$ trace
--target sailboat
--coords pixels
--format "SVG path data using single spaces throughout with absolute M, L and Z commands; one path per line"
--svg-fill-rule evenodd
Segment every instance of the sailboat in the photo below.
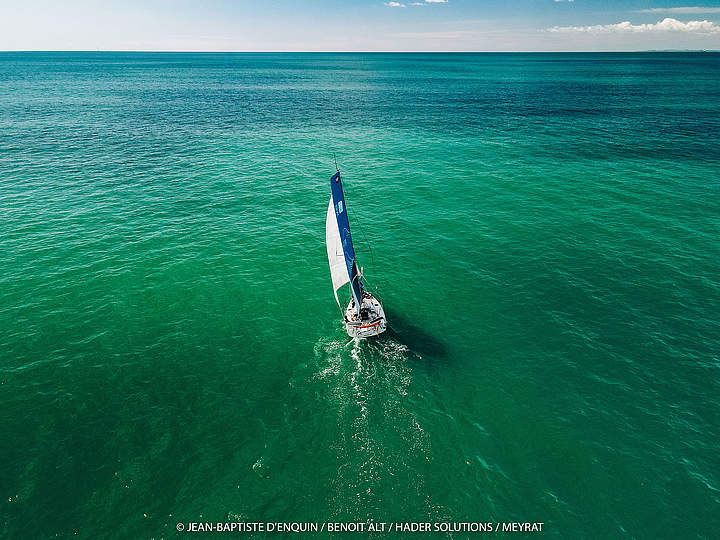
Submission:
M 358 266 L 352 241 L 339 168 L 331 178 L 331 193 L 326 220 L 326 246 L 335 299 L 342 313 L 342 308 L 336 291 L 349 282 L 351 297 L 344 311 L 343 321 L 348 335 L 353 338 L 365 338 L 379 335 L 387 329 L 387 322 L 382 304 L 366 289 L 361 271 Z

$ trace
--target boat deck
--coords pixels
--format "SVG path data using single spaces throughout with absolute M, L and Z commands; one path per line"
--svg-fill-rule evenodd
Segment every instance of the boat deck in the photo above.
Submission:
M 361 306 L 361 316 L 356 312 L 354 299 L 349 303 L 345 311 L 345 324 L 348 334 L 352 337 L 368 337 L 377 335 L 385 331 L 387 325 L 384 310 L 380 302 L 369 293 L 365 292 Z

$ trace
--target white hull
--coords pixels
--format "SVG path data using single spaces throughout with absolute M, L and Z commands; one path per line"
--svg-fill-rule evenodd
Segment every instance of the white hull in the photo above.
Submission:
M 364 338 L 376 336 L 385 331 L 387 327 L 387 322 L 382 304 L 368 292 L 364 292 L 361 308 L 363 316 L 359 318 L 355 306 L 355 301 L 351 300 L 345 311 L 344 323 L 349 336 L 353 338 Z

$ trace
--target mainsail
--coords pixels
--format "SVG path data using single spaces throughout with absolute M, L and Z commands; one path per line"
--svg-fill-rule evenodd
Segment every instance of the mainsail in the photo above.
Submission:
M 326 221 L 326 245 L 334 292 L 336 300 L 340 306 L 337 295 L 337 290 L 346 283 L 350 282 L 351 289 L 355 302 L 355 309 L 359 313 L 362 296 L 362 287 L 355 257 L 340 176 L 339 170 L 331 179 L 331 195 Z

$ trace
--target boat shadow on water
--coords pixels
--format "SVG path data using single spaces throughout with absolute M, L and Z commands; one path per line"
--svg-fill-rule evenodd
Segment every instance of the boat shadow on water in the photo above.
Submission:
M 421 358 L 427 360 L 431 358 L 436 360 L 445 356 L 446 352 L 446 347 L 441 341 L 425 330 L 413 324 L 398 313 L 391 310 L 385 307 L 388 323 L 388 328 L 384 335 L 386 339 L 393 339 L 408 347 L 409 350 Z M 383 340 L 383 334 L 378 338 Z

